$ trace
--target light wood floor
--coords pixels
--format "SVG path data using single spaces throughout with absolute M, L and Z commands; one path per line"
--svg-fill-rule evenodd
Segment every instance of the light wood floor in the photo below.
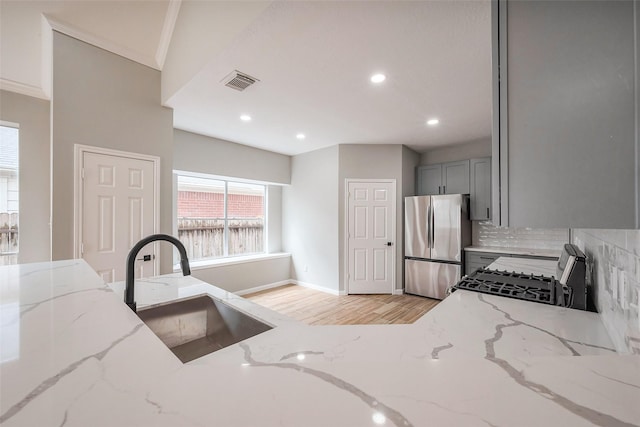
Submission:
M 427 298 L 409 295 L 355 295 L 337 296 L 303 287 L 291 284 L 242 296 L 263 306 L 284 314 L 310 325 L 345 325 L 368 324 L 411 324 L 431 309 L 440 301 Z

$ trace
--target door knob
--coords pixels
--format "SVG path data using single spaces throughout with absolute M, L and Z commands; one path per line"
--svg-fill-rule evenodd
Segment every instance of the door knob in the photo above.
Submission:
M 392 246 L 392 242 L 388 242 L 387 241 L 386 246 Z

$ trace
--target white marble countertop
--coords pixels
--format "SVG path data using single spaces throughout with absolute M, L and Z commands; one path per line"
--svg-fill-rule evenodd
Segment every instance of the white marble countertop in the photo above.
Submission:
M 493 270 L 506 271 L 527 274 L 539 275 L 549 277 L 557 277 L 557 261 L 533 259 L 528 258 L 506 257 L 500 257 L 486 267 L 488 269 Z
M 481 246 L 469 246 L 464 248 L 465 251 L 475 252 L 498 253 L 518 255 L 549 257 L 559 258 L 561 254 L 561 250 L 543 249 L 525 248 L 503 247 Z
M 640 426 L 640 356 L 617 355 L 597 314 L 457 290 L 413 325 L 307 326 L 191 277 L 172 275 L 136 282 L 138 306 L 206 293 L 274 325 L 274 329 L 183 365 L 121 300 L 121 285 L 105 286 L 85 262 L 76 260 L 18 266 L 0 267 L 1 327 L 0 344 L 0 425 L 5 426 L 323 426 L 541 426 Z

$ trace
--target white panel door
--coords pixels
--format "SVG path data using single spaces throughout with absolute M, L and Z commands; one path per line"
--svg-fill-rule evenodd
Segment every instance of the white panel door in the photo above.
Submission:
M 129 251 L 141 238 L 154 233 L 155 184 L 154 165 L 153 161 L 87 152 L 84 152 L 82 160 L 83 173 L 82 188 L 81 236 L 82 240 L 81 251 L 82 256 L 103 279 L 106 283 L 125 280 L 126 260 Z M 156 259 L 154 245 L 150 244 L 139 252 L 138 258 L 142 260 L 145 254 L 151 257 L 149 261 L 136 263 L 136 278 L 154 275 Z
M 348 294 L 391 294 L 394 288 L 395 282 L 393 268 L 396 252 L 394 239 L 395 221 L 395 184 L 391 182 L 348 182 L 348 222 L 347 226 L 348 236 L 347 250 L 348 288 Z

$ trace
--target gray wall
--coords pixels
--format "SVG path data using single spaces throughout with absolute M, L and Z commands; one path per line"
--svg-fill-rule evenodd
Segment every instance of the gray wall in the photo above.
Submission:
M 172 111 L 160 106 L 160 72 L 56 32 L 53 37 L 53 88 L 51 121 L 53 146 L 52 195 L 53 204 L 52 215 L 52 256 L 54 260 L 73 258 L 73 167 L 74 143 L 158 156 L 161 160 L 160 187 L 160 232 L 171 233 L 173 220 L 172 211 L 172 196 L 173 134 Z M 172 251 L 163 248 L 161 256 L 161 273 L 171 272 Z
M 339 187 L 338 195 L 339 245 L 340 291 L 345 290 L 344 275 L 346 268 L 344 264 L 345 250 L 344 246 L 346 230 L 345 215 L 345 179 L 396 179 L 396 239 L 395 243 L 396 257 L 396 280 L 395 289 L 403 289 L 403 196 L 413 194 L 415 183 L 414 169 L 418 161 L 419 155 L 406 147 L 399 145 L 339 145 Z
M 509 226 L 524 227 L 572 227 L 635 228 L 636 183 L 635 106 L 637 71 L 634 62 L 634 1 L 621 1 L 513 1 L 508 3 L 508 58 L 508 192 Z
M 291 265 L 291 278 L 335 291 L 339 291 L 339 273 L 338 254 L 339 250 L 338 229 L 338 219 L 341 214 L 338 209 L 338 145 L 291 157 L 291 185 L 283 188 L 283 213 L 282 217 L 283 249 L 292 254 Z
M 439 148 L 429 150 L 422 153 L 420 160 L 420 165 L 428 165 L 476 158 L 491 157 L 491 136 L 486 136 L 488 137 L 476 140 Z
M 178 170 L 208 174 L 231 178 L 247 179 L 269 183 L 288 184 L 291 178 L 291 157 L 289 156 L 268 151 L 194 133 L 174 129 L 174 169 Z M 267 233 L 269 253 L 282 251 L 281 235 L 282 219 L 282 188 L 278 185 L 269 185 L 267 190 L 268 208 L 268 228 Z
M 18 263 L 22 263 L 46 261 L 50 260 L 50 189 L 49 185 L 50 171 L 50 102 L 6 91 L 0 91 L 0 120 L 19 124 L 19 212 L 20 218 Z
M 593 269 L 587 276 L 593 285 L 596 305 L 604 324 L 618 351 L 622 353 L 629 353 L 640 354 L 640 275 L 640 236 L 640 230 L 619 230 L 577 229 L 572 232 L 573 243 L 577 244 L 585 253 Z
M 402 197 L 413 196 L 416 194 L 416 190 L 415 186 L 416 182 L 415 175 L 415 168 L 419 165 L 420 161 L 421 155 L 413 150 L 403 145 L 402 150 Z
M 267 252 L 271 253 L 282 252 L 282 186 L 269 185 L 267 188 Z
M 228 177 L 235 177 L 268 182 L 272 183 L 289 184 L 291 173 L 291 160 L 290 156 L 259 149 L 227 141 L 176 129 L 174 133 L 174 169 L 218 175 Z
M 408 147 L 402 146 L 402 199 L 399 220 L 401 224 L 401 239 L 398 239 L 399 250 L 401 262 L 398 264 L 402 275 L 402 280 L 395 285 L 397 289 L 404 289 L 404 197 L 416 195 L 416 189 L 415 168 L 420 164 L 421 155 Z
M 289 255 L 285 257 L 240 263 L 220 266 L 213 268 L 204 268 L 192 269 L 192 275 L 201 280 L 219 287 L 231 292 L 236 292 L 266 285 L 274 284 L 289 280 L 290 275 L 291 261 Z
M 289 184 L 291 177 L 291 157 L 284 155 L 176 129 L 174 133 L 174 169 L 233 178 L 248 179 L 257 181 Z M 233 292 L 284 281 L 290 279 L 291 263 L 289 257 L 254 261 L 247 263 L 218 266 L 214 265 L 199 268 L 193 271 L 193 276 L 227 290 Z M 282 252 L 282 185 L 267 185 L 267 253 Z
M 345 179 L 396 179 L 396 289 L 403 289 L 403 196 L 414 194 L 415 184 L 414 170 L 421 155 L 402 145 L 340 145 L 292 157 L 291 186 L 283 188 L 283 245 L 286 252 L 292 253 L 292 279 L 308 283 L 342 293 L 346 290 L 344 257 L 345 217 Z

